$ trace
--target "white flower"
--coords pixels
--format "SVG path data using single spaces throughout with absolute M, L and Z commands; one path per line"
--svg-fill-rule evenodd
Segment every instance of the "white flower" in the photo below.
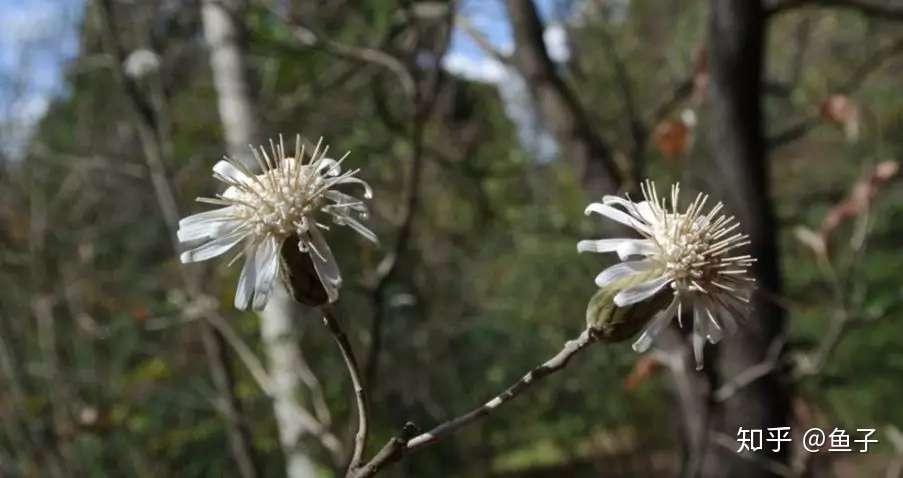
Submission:
M 642 352 L 648 349 L 656 335 L 666 328 L 675 313 L 681 325 L 685 307 L 693 310 L 693 348 L 698 368 L 702 367 L 702 352 L 705 340 L 715 344 L 727 333 L 733 333 L 737 327 L 735 317 L 741 318 L 747 314 L 754 281 L 746 271 L 755 259 L 749 255 L 740 255 L 731 251 L 749 244 L 748 236 L 737 231 L 739 224 L 734 218 L 719 214 L 724 204 L 719 203 L 706 213 L 702 212 L 709 197 L 700 193 L 684 212 L 677 212 L 679 184 L 671 187 L 670 207 L 665 198 L 659 198 L 653 183 L 647 180 L 641 188 L 645 200 L 637 202 L 614 196 L 604 196 L 602 203 L 591 203 L 585 213 L 598 213 L 636 230 L 643 237 L 639 239 L 605 239 L 580 241 L 576 248 L 581 252 L 616 252 L 622 262 L 603 270 L 594 281 L 601 288 L 616 283 L 640 283 L 623 289 L 614 298 L 615 305 L 623 307 L 652 298 L 669 286 L 674 298 L 667 306 L 653 317 L 633 345 L 634 350 Z
M 200 246 L 182 253 L 180 258 L 183 263 L 203 261 L 224 254 L 240 243 L 242 247 L 230 264 L 243 255 L 245 260 L 238 282 L 234 303 L 238 309 L 246 309 L 249 305 L 258 310 L 263 309 L 272 291 L 281 266 L 280 249 L 287 238 L 298 237 L 298 249 L 310 255 L 316 272 L 331 302 L 336 301 L 342 281 L 336 261 L 320 230 L 330 228 L 322 222 L 324 218 L 330 218 L 334 224 L 349 226 L 371 242 L 377 243 L 376 235 L 357 220 L 367 218 L 368 211 L 362 200 L 334 189 L 339 185 L 353 183 L 363 187 L 363 198 L 372 198 L 372 191 L 368 184 L 355 176 L 359 170 L 341 172 L 340 166 L 348 153 L 337 161 L 326 157 L 328 146 L 321 148 L 322 140 L 317 145 L 308 163 L 304 165 L 304 151 L 299 135 L 293 156 L 287 156 L 281 136 L 278 146 L 270 142 L 270 154 L 262 147 L 252 151 L 263 173 L 256 175 L 238 161 L 227 158 L 218 162 L 213 168 L 213 176 L 229 187 L 215 198 L 198 198 L 198 201 L 223 206 L 222 208 L 199 213 L 182 219 L 179 224 L 178 237 L 180 242 L 204 241 Z

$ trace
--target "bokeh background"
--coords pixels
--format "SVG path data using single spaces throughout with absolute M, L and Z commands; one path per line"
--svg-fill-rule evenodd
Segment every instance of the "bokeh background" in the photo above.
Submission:
M 627 344 L 595 346 L 562 371 L 481 422 L 386 469 L 385 477 L 903 476 L 903 351 L 900 340 L 903 287 L 903 192 L 897 171 L 903 151 L 903 3 L 891 0 L 535 0 L 429 1 L 347 0 L 0 0 L 0 476 L 341 477 L 355 423 L 351 388 L 341 357 L 315 313 L 278 299 L 264 314 L 240 313 L 231 307 L 238 266 L 179 264 L 172 229 L 177 218 L 203 209 L 193 198 L 215 192 L 209 169 L 225 153 L 237 156 L 279 134 L 325 140 L 376 189 L 369 223 L 383 242 L 377 250 L 338 227 L 327 233 L 346 279 L 338 311 L 366 371 L 374 429 L 367 456 L 410 421 L 425 429 L 484 402 L 581 332 L 594 275 L 612 259 L 576 253 L 577 240 L 621 233 L 583 215 L 585 204 L 606 194 L 634 193 L 646 176 L 664 186 L 680 180 L 687 198 L 702 190 L 726 202 L 753 238 L 760 286 L 755 311 L 741 334 L 707 350 L 706 370 L 693 370 L 685 333 L 675 325 L 649 354 L 636 355 Z M 869 453 L 806 453 L 799 435 L 809 427 L 877 430 Z M 795 440 L 782 454 L 737 455 L 736 429 L 787 425 Z

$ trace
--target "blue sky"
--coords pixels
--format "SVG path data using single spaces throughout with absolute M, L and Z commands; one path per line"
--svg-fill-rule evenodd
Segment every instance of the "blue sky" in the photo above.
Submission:
M 511 30 L 503 0 L 461 0 L 459 4 L 459 15 L 467 18 L 473 27 L 477 28 L 500 52 L 509 53 L 513 47 Z M 453 33 L 450 49 L 445 61 L 446 67 L 451 71 L 475 80 L 493 82 L 501 80 L 504 76 L 500 70 L 502 66 L 485 54 L 467 34 L 457 28 Z M 565 31 L 558 25 L 569 15 L 570 7 L 576 0 L 537 0 L 536 4 L 547 26 L 546 40 L 551 56 L 560 62 L 568 57 Z
M 67 62 L 78 54 L 78 30 L 83 12 L 83 0 L 0 0 L 0 151 L 15 156 L 26 142 L 33 125 L 43 116 L 53 98 L 65 93 L 64 75 Z M 457 29 L 453 34 L 451 47 L 444 64 L 449 71 L 472 80 L 493 83 L 505 82 L 506 88 L 500 90 L 509 115 L 519 126 L 524 141 L 532 136 L 537 143 L 533 148 L 542 156 L 553 153 L 535 121 L 535 116 L 524 87 L 518 88 L 516 74 L 486 55 L 467 34 Z M 512 38 L 503 0 L 462 0 L 459 4 L 459 14 L 465 17 L 501 52 L 511 52 Z M 559 24 L 567 15 L 574 0 L 536 0 L 537 5 L 547 25 L 546 42 L 552 57 L 559 62 L 568 57 L 566 37 Z
M 66 62 L 74 58 L 78 51 L 78 27 L 82 12 L 82 0 L 0 0 L 0 151 L 15 156 L 26 140 L 33 126 L 46 111 L 51 99 L 65 91 L 63 78 Z
M 449 51 L 444 59 L 444 66 L 448 71 L 469 79 L 497 85 L 507 115 L 516 126 L 519 141 L 522 147 L 539 162 L 548 162 L 557 158 L 557 147 L 554 140 L 542 124 L 531 96 L 523 80 L 517 72 L 502 64 L 486 53 L 462 30 L 456 29 L 453 34 Z M 503 0 L 462 0 L 459 4 L 459 16 L 466 17 L 472 27 L 478 30 L 501 53 L 510 53 L 513 48 L 512 34 Z M 547 49 L 553 60 L 560 62 L 567 60 L 569 53 L 567 36 L 561 24 L 571 16 L 572 7 L 578 0 L 536 0 L 536 4 L 545 25 L 544 37 Z

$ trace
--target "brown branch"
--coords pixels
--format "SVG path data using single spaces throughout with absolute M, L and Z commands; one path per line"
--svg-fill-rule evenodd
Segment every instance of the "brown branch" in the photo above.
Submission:
M 829 8 L 849 9 L 871 17 L 886 20 L 903 21 L 903 3 L 882 3 L 866 0 L 786 0 L 768 8 L 766 12 L 768 16 L 772 16 L 788 12 L 803 7 L 809 6 Z
M 294 37 L 301 45 L 320 48 L 333 55 L 345 59 L 374 65 L 387 70 L 396 76 L 406 94 L 411 95 L 415 93 L 415 80 L 412 74 L 402 61 L 388 53 L 376 48 L 363 47 L 348 45 L 333 40 L 311 27 L 298 24 L 285 16 L 270 5 L 269 11 L 291 28 L 291 32 Z
M 600 137 L 574 92 L 559 74 L 546 49 L 543 37 L 543 27 L 532 0 L 507 0 L 507 8 L 513 31 L 515 46 L 513 58 L 516 67 L 530 89 L 543 120 L 543 124 L 550 129 L 556 140 L 560 151 L 559 156 L 573 161 L 580 177 L 589 194 L 594 196 L 617 191 L 624 182 L 623 174 L 616 165 L 610 146 Z
M 470 37 L 480 50 L 500 63 L 506 65 L 510 65 L 512 61 L 511 55 L 498 50 L 484 34 L 474 26 L 466 16 L 460 15 L 455 16 L 455 25 Z
M 386 466 L 398 460 L 405 455 L 438 442 L 467 425 L 487 417 L 503 405 L 511 401 L 531 386 L 548 376 L 565 368 L 573 357 L 598 339 L 591 330 L 586 329 L 575 339 L 566 342 L 563 348 L 554 356 L 530 371 L 504 391 L 477 408 L 441 424 L 428 431 L 412 437 L 410 431 L 411 427 L 407 427 L 400 437 L 392 437 L 371 460 L 355 471 L 351 478 L 366 478 L 374 476 Z
M 869 76 L 881 68 L 885 63 L 903 52 L 903 38 L 899 38 L 878 49 L 875 53 L 854 69 L 852 73 L 848 78 L 830 92 L 848 95 L 856 91 L 863 86 Z M 804 136 L 813 129 L 823 122 L 820 112 L 814 112 L 778 133 L 768 140 L 769 148 L 776 149 Z
M 757 380 L 770 374 L 776 370 L 782 365 L 782 358 L 783 352 L 787 339 L 786 331 L 774 339 L 764 359 L 760 362 L 747 368 L 716 389 L 712 395 L 714 402 L 723 402 L 735 395 L 737 392 L 753 383 Z
M 369 421 L 368 403 L 363 381 L 358 364 L 347 336 L 335 316 L 334 309 L 329 304 L 320 308 L 324 324 L 332 335 L 341 352 L 352 382 L 357 407 L 358 423 L 352 455 L 346 476 L 350 477 L 354 476 L 362 461 L 368 433 Z
M 620 90 L 633 144 L 630 155 L 632 172 L 631 183 L 639 183 L 644 176 L 645 165 L 644 160 L 645 146 L 647 141 L 649 128 L 643 119 L 637 105 L 633 89 L 633 84 L 623 58 L 617 48 L 616 43 L 609 32 L 603 28 L 601 32 L 604 48 L 608 53 L 609 60 L 614 71 L 615 82 Z

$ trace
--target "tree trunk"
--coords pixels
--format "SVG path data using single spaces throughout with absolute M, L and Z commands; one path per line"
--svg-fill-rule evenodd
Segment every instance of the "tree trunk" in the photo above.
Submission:
M 244 29 L 240 21 L 246 8 L 243 0 L 203 0 L 202 14 L 205 37 L 210 51 L 210 60 L 214 83 L 218 98 L 218 106 L 228 152 L 230 156 L 245 163 L 249 168 L 256 169 L 256 163 L 251 157 L 248 145 L 261 143 L 257 126 L 258 122 L 244 52 Z M 300 351 L 294 331 L 300 314 L 297 306 L 286 294 L 274 293 L 266 309 L 261 312 L 261 333 L 269 367 L 269 373 L 274 383 L 272 394 L 275 419 L 279 430 L 280 442 L 286 458 L 286 473 L 289 478 L 312 478 L 317 476 L 315 465 L 309 454 L 298 444 L 304 427 L 299 418 L 305 414 L 298 399 L 300 380 L 299 372 L 302 368 Z
M 710 23 L 710 105 L 711 145 L 718 176 L 728 207 L 736 213 L 751 241 L 750 251 L 758 260 L 753 269 L 760 290 L 754 295 L 752 315 L 736 336 L 726 339 L 718 349 L 716 362 L 709 372 L 714 388 L 733 378 L 739 373 L 764 360 L 770 347 L 783 334 L 784 318 L 781 309 L 770 298 L 780 291 L 780 275 L 774 214 L 769 192 L 769 178 L 761 109 L 766 15 L 760 0 L 712 0 Z M 741 389 L 723 402 L 713 405 L 709 417 L 709 448 L 703 466 L 703 476 L 760 477 L 774 475 L 760 463 L 741 457 L 731 447 L 714 445 L 716 436 L 736 437 L 739 428 L 763 429 L 788 425 L 789 397 L 778 371 L 774 371 Z M 770 462 L 784 463 L 788 454 L 785 446 L 784 453 L 756 452 Z

